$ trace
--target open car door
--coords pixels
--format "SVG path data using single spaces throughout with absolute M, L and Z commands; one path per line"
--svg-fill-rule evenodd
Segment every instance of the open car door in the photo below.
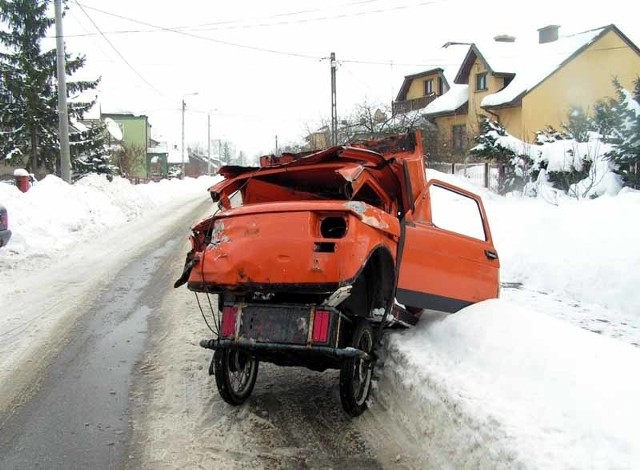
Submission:
M 396 296 L 399 303 L 412 307 L 449 312 L 455 312 L 475 302 L 497 297 L 499 286 L 499 259 L 493 244 L 485 212 L 480 198 L 474 194 L 438 180 L 431 180 L 415 204 L 415 208 L 406 214 L 399 256 L 400 271 Z

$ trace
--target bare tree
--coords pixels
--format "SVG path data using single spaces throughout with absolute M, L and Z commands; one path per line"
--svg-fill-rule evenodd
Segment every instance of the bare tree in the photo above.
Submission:
M 399 134 L 411 129 L 425 129 L 434 127 L 418 111 L 402 114 L 393 115 L 391 106 L 386 104 L 365 102 L 356 105 L 344 118 L 339 121 L 337 141 L 339 145 L 344 145 L 357 140 L 382 138 L 389 135 Z M 328 147 L 330 143 L 330 124 L 329 119 L 323 118 L 318 125 L 306 124 L 306 143 L 305 148 L 309 150 L 316 150 Z
M 138 170 L 144 170 L 146 163 L 146 149 L 139 145 L 122 143 L 121 148 L 114 152 L 114 161 L 122 176 L 127 177 L 131 177 Z

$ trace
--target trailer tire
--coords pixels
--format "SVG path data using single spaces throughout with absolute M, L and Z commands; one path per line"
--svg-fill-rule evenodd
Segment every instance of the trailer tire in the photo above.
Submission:
M 223 349 L 216 349 L 214 353 L 214 363 L 216 384 L 220 395 L 224 401 L 234 406 L 238 406 L 244 403 L 248 399 L 252 392 L 256 381 L 258 370 L 258 360 L 245 351 L 229 348 Z
M 359 358 L 349 358 L 344 361 L 341 367 L 340 376 L 340 395 L 342 406 L 346 413 L 353 417 L 360 416 L 368 407 L 367 401 L 371 388 L 373 365 L 372 361 Z M 364 319 L 358 319 L 355 326 L 350 346 L 371 354 L 374 348 L 374 335 L 370 322 Z

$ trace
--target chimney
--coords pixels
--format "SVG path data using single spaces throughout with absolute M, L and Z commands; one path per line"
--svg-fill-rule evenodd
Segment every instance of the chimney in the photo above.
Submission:
M 542 28 L 538 29 L 539 35 L 539 44 L 549 43 L 558 40 L 558 34 L 560 26 L 558 25 L 549 25 Z
M 508 43 L 513 43 L 516 41 L 516 37 L 511 35 L 505 34 L 501 34 L 497 35 L 493 38 L 495 42 Z

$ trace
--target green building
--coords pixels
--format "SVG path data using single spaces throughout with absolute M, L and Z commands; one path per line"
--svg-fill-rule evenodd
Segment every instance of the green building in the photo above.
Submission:
M 148 154 L 148 150 L 151 145 L 151 125 L 146 115 L 135 115 L 129 112 L 122 112 L 120 113 L 101 113 L 101 121 L 109 118 L 117 124 L 122 133 L 122 138 L 120 142 L 126 155 L 124 158 L 129 159 L 128 168 L 129 177 L 145 179 L 149 178 L 150 157 Z M 113 136 L 111 132 L 109 137 L 111 140 Z

